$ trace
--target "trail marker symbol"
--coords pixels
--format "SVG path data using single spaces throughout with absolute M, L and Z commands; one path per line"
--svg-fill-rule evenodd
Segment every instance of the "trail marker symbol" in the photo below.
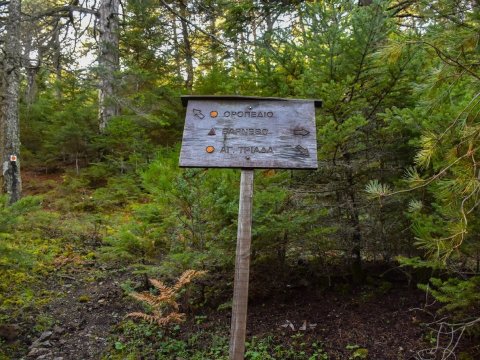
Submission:
M 311 133 L 307 130 L 303 128 L 299 129 L 295 129 L 293 130 L 294 134 L 294 135 L 298 135 L 305 136 Z
M 202 110 L 197 109 L 193 109 L 193 113 L 195 117 L 202 119 L 206 118 L 205 117 L 201 111 Z
M 297 145 L 295 148 L 299 153 L 305 156 L 310 156 L 309 150 L 307 148 L 303 148 L 301 145 Z

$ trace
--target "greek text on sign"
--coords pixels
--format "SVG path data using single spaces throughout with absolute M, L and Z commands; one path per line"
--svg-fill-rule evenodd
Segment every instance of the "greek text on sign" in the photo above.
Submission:
M 188 104 L 179 165 L 183 167 L 217 167 L 240 168 L 284 168 L 317 169 L 317 147 L 316 138 L 314 100 L 294 100 L 242 97 L 193 97 L 188 97 Z

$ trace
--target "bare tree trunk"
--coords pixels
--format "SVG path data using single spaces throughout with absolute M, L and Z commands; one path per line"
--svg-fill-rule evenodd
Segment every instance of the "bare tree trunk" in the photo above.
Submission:
M 212 69 L 217 63 L 218 44 L 213 40 L 211 38 L 210 51 L 210 68 Z M 209 21 L 210 21 L 209 27 L 209 31 L 211 35 L 217 36 L 217 29 L 216 24 L 217 18 L 216 9 L 212 8 L 212 12 L 211 12 Z
M 179 1 L 180 10 L 180 14 L 184 17 L 181 20 L 183 40 L 184 42 L 184 48 L 186 64 L 186 68 L 187 78 L 185 84 L 187 90 L 191 92 L 193 85 L 194 77 L 193 58 L 193 54 L 191 45 L 189 37 L 188 24 L 184 19 L 188 18 L 187 8 L 185 3 L 183 1 Z
M 25 100 L 27 105 L 30 106 L 35 102 L 37 94 L 37 84 L 36 80 L 39 67 L 35 64 L 29 63 L 27 69 L 26 68 L 27 78 L 27 87 L 25 93 Z
M 21 5 L 21 0 L 11 0 L 8 9 L 9 13 L 6 31 L 5 47 L 4 51 L 3 78 L 2 82 L 5 87 L 2 111 L 2 160 L 3 190 L 8 196 L 10 205 L 19 200 L 21 196 L 20 156 L 19 117 L 18 103 L 19 97 L 20 61 L 21 52 L 20 35 Z
M 62 81 L 62 64 L 61 49 L 59 35 L 60 29 L 58 23 L 54 31 L 53 38 L 53 61 L 55 69 L 56 81 L 55 94 L 58 101 L 62 98 L 61 79 Z
M 41 49 L 38 49 L 37 57 L 33 59 L 30 58 L 32 47 L 32 39 L 28 39 L 25 45 L 25 50 L 24 55 L 25 63 L 23 64 L 26 74 L 26 78 L 27 84 L 25 91 L 25 102 L 29 107 L 35 102 L 37 95 L 38 88 L 37 83 L 37 75 L 40 69 L 42 56 Z
M 99 64 L 99 127 L 102 133 L 105 129 L 109 120 L 114 116 L 118 115 L 119 109 L 115 97 L 115 74 L 119 69 L 119 10 L 120 0 L 102 0 L 99 9 L 99 20 L 98 24 L 99 38 L 99 56 L 98 60 Z
M 267 74 L 269 78 L 273 70 L 272 69 L 269 51 L 271 51 L 273 31 L 274 23 L 274 19 L 272 15 L 272 3 L 268 0 L 262 0 L 261 2 L 264 9 L 264 13 L 266 25 L 266 30 L 264 36 L 264 41 L 267 52 L 265 57 L 265 61 L 267 69 Z
M 30 106 L 33 102 L 35 97 L 36 89 L 36 82 L 35 75 L 36 75 L 34 67 L 35 67 L 35 63 L 31 61 L 30 56 L 32 51 L 33 41 L 33 37 L 27 36 L 23 40 L 23 44 L 24 50 L 23 55 L 24 63 L 20 64 L 25 67 L 26 77 L 26 87 L 24 96 L 27 106 Z M 30 35 L 31 29 L 26 29 L 28 34 Z
M 182 78 L 181 72 L 181 68 L 180 55 L 178 38 L 177 27 L 177 20 L 176 16 L 172 13 L 172 20 L 171 18 L 173 29 L 173 35 L 174 49 L 174 53 L 176 69 L 176 74 L 179 80 L 180 79 Z M 174 5 L 171 6 L 174 7 Z

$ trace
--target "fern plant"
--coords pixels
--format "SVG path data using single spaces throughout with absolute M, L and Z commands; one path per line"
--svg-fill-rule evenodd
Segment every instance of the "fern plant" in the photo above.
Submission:
M 160 280 L 154 279 L 148 279 L 158 293 L 154 294 L 148 291 L 140 293 L 134 292 L 129 294 L 134 298 L 148 305 L 151 309 L 151 314 L 140 312 L 134 312 L 127 314 L 127 317 L 142 319 L 143 320 L 162 327 L 167 326 L 174 323 L 178 324 L 186 321 L 186 314 L 180 312 L 180 305 L 178 301 L 181 294 L 181 290 L 193 280 L 206 274 L 206 271 L 185 270 L 173 286 L 168 286 Z

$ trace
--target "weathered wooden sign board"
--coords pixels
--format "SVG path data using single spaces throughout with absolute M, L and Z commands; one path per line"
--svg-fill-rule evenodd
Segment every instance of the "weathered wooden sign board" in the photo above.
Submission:
M 317 169 L 317 151 L 314 107 L 322 105 L 319 101 L 305 100 L 294 100 L 233 96 L 184 96 L 182 100 L 187 109 L 180 159 L 180 167 L 213 167 L 242 168 L 241 177 L 234 287 L 230 341 L 230 360 L 244 360 L 248 296 L 252 217 L 254 168 Z
M 180 167 L 216 167 L 239 168 L 272 168 L 317 169 L 317 150 L 315 124 L 315 102 L 306 100 L 293 100 L 245 97 L 198 97 L 190 96 L 188 100 L 187 111 L 180 158 Z

